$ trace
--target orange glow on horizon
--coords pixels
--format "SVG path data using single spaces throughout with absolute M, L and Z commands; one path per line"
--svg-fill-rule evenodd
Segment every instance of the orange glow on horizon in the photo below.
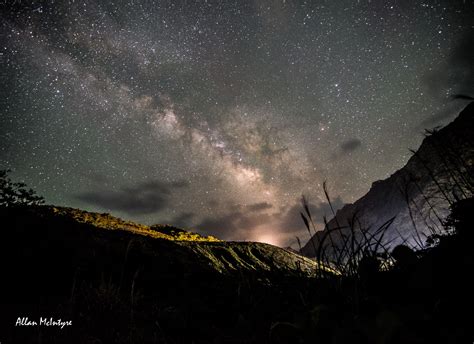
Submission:
M 257 234 L 257 235 L 254 240 L 257 242 L 265 243 L 270 244 L 275 246 L 279 246 L 280 244 L 278 239 L 275 235 L 269 234 Z

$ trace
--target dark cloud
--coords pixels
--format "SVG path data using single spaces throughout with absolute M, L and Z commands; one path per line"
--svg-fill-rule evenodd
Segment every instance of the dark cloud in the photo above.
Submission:
M 470 29 L 462 36 L 448 56 L 447 60 L 443 63 L 434 71 L 427 74 L 424 79 L 429 91 L 436 97 L 446 98 L 451 95 L 462 94 L 473 96 L 474 90 L 474 30 Z M 438 118 L 443 115 L 437 115 Z
M 281 237 L 287 242 L 289 237 L 294 241 L 294 237 L 290 233 L 298 233 L 305 229 L 300 214 L 303 209 L 299 201 L 290 207 L 285 209 L 280 209 L 281 213 L 268 213 L 264 211 L 275 207 L 271 204 L 262 202 L 243 207 L 233 207 L 234 210 L 217 217 L 208 217 L 204 219 L 196 227 L 200 232 L 206 235 L 213 235 L 221 239 L 230 240 L 234 240 L 244 236 L 251 236 L 256 227 L 266 224 L 271 224 L 275 225 L 270 229 L 276 238 Z M 321 225 L 323 222 L 323 216 L 327 215 L 328 219 L 332 218 L 329 205 L 325 203 L 310 204 L 309 207 L 315 223 Z M 333 200 L 333 206 L 336 210 L 341 208 L 344 204 L 341 198 L 338 197 Z
M 304 211 L 302 206 L 299 201 L 285 212 L 281 219 L 281 223 L 280 227 L 282 231 L 289 232 L 295 232 L 305 228 L 300 213 Z M 317 224 L 321 225 L 321 230 L 324 222 L 325 215 L 329 221 L 332 217 L 332 212 L 330 207 L 328 203 L 322 203 L 322 202 L 316 205 L 309 202 L 309 208 L 313 221 Z M 344 202 L 342 201 L 341 197 L 337 197 L 337 198 L 331 201 L 334 209 L 336 211 L 344 206 Z
M 237 224 L 239 217 L 241 214 L 237 212 L 233 212 L 226 215 L 215 218 L 208 217 L 203 219 L 201 223 L 196 226 L 200 231 L 209 234 L 213 234 L 218 236 L 221 238 L 225 237 L 227 234 L 238 230 Z
M 343 153 L 349 153 L 354 151 L 360 147 L 362 143 L 359 139 L 355 138 L 353 138 L 343 142 L 340 146 L 340 147 Z
M 421 122 L 417 130 L 435 126 L 455 117 L 459 112 L 464 101 L 463 96 L 474 96 L 474 30 L 471 29 L 465 33 L 455 46 L 449 55 L 448 59 L 436 70 L 425 76 L 425 82 L 429 90 L 435 97 L 448 99 L 450 96 L 452 101 L 443 108 Z
M 247 205 L 246 208 L 249 212 L 259 212 L 268 209 L 272 208 L 273 206 L 272 204 L 265 202 L 260 202 L 262 203 L 258 203 Z
M 211 199 L 207 201 L 207 205 L 211 207 L 216 207 L 220 204 L 219 203 L 218 201 L 214 199 Z
M 139 215 L 155 213 L 170 206 L 170 196 L 175 190 L 183 188 L 188 185 L 186 182 L 180 181 L 168 183 L 157 181 L 151 181 L 138 184 L 133 186 L 123 187 L 117 191 L 95 191 L 85 192 L 75 196 L 76 198 L 87 203 L 106 209 L 121 211 L 133 215 Z
M 172 220 L 168 221 L 168 223 L 174 226 L 179 227 L 190 227 L 193 220 L 196 216 L 196 214 L 192 212 L 183 212 L 174 217 Z
M 435 115 L 430 116 L 421 122 L 419 126 L 416 127 L 416 131 L 421 131 L 425 129 L 430 129 L 457 115 L 462 108 L 460 108 L 460 102 L 451 102 L 443 109 L 434 114 Z
M 454 81 L 456 83 L 455 94 L 466 94 L 474 97 L 474 29 L 469 30 L 459 42 L 453 51 L 449 59 L 449 64 L 452 68 Z
M 234 239 L 243 233 L 247 231 L 250 233 L 255 227 L 268 222 L 271 220 L 271 216 L 267 214 L 260 214 L 262 213 L 254 214 L 236 210 L 238 211 L 233 211 L 218 217 L 210 217 L 203 219 L 201 223 L 196 226 L 201 232 L 210 235 L 214 235 L 222 239 Z

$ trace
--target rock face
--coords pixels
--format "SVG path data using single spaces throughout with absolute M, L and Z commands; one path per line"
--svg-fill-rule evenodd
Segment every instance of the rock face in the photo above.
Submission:
M 329 243 L 332 241 L 336 247 L 341 247 L 343 242 L 353 233 L 360 236 L 361 231 L 374 234 L 387 220 L 394 219 L 386 230 L 381 242 L 388 250 L 399 244 L 404 243 L 415 248 L 421 248 L 431 234 L 443 231 L 443 221 L 448 214 L 450 205 L 458 199 L 463 199 L 473 195 L 474 185 L 474 103 L 470 103 L 455 120 L 443 128 L 426 132 L 426 138 L 404 167 L 385 180 L 374 182 L 368 193 L 354 203 L 344 206 L 328 224 L 324 230 L 316 234 L 302 249 L 303 254 L 310 257 L 315 257 L 322 247 L 327 247 L 324 252 L 331 256 L 335 254 Z

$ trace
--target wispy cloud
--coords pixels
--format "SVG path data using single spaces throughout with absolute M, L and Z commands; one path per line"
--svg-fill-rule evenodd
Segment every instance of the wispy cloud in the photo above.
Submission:
M 359 148 L 360 148 L 362 144 L 361 140 L 360 140 L 356 138 L 352 138 L 343 142 L 340 146 L 341 151 L 344 153 L 349 153 L 353 152 Z
M 165 183 L 158 181 L 151 181 L 138 184 L 131 186 L 123 187 L 117 191 L 105 190 L 97 190 L 86 192 L 76 195 L 76 198 L 89 204 L 105 209 L 121 211 L 131 215 L 141 215 L 155 213 L 168 207 L 171 205 L 170 196 L 177 190 L 189 186 L 186 182 L 181 181 L 169 183 Z

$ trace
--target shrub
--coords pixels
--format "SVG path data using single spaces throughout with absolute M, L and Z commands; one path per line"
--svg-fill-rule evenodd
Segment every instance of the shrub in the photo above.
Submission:
M 20 206 L 24 206 L 39 205 L 44 203 L 44 198 L 37 195 L 35 191 L 27 187 L 25 183 L 17 182 L 13 182 L 7 175 L 12 171 L 8 170 L 0 170 L 0 206 L 5 207 Z

